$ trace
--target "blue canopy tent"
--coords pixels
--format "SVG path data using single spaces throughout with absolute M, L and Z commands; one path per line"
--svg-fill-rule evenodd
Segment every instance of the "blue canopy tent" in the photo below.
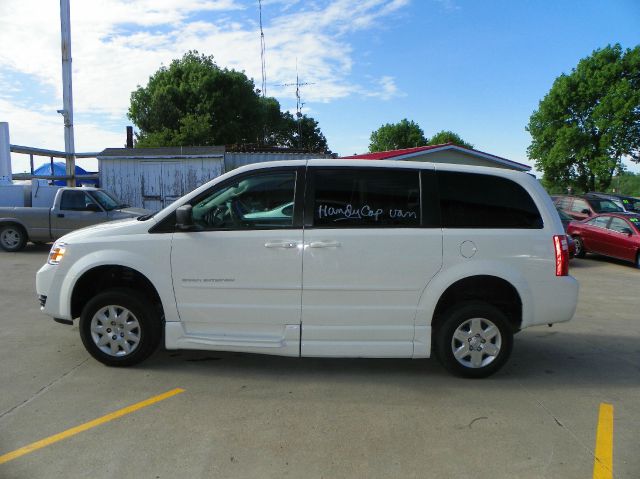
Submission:
M 46 163 L 35 169 L 34 170 L 33 175 L 38 176 L 38 175 L 45 176 L 66 176 L 66 167 L 64 162 L 53 162 L 53 173 L 51 170 L 51 163 Z M 87 185 L 98 186 L 98 179 L 78 179 L 76 182 L 76 186 L 81 186 L 81 184 Z M 82 168 L 76 165 L 75 170 L 75 175 L 84 175 L 91 174 Z M 66 180 L 56 180 L 52 183 L 59 186 L 66 186 Z

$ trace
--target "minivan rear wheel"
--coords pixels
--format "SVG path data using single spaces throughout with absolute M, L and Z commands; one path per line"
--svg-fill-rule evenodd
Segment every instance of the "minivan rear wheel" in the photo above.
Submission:
M 126 289 L 111 289 L 97 295 L 88 302 L 82 310 L 79 326 L 82 342 L 89 353 L 96 359 L 106 365 L 119 367 L 130 366 L 141 362 L 154 352 L 158 345 L 161 337 L 161 323 L 156 309 L 153 304 L 137 291 Z
M 497 308 L 487 303 L 479 302 L 468 302 L 454 306 L 445 313 L 443 320 L 435 330 L 435 351 L 436 355 L 445 368 L 456 375 L 469 378 L 481 378 L 489 376 L 497 371 L 505 364 L 511 353 L 513 345 L 513 332 L 506 316 Z

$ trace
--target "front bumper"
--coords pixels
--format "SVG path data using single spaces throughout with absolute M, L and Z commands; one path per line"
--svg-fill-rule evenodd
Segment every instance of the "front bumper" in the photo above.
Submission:
M 41 311 L 45 314 L 54 318 L 65 320 L 72 320 L 67 302 L 67 297 L 62 289 L 62 286 L 65 273 L 60 267 L 60 265 L 49 265 L 48 263 L 40 268 L 36 275 L 36 292 L 40 306 Z

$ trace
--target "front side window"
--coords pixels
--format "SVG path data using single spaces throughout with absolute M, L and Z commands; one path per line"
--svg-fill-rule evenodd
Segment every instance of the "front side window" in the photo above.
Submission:
M 595 200 L 591 200 L 592 205 L 594 210 L 598 213 L 615 212 L 619 212 L 623 211 L 622 208 L 615 204 L 613 201 L 604 199 L 599 199 Z
M 194 223 L 206 229 L 266 229 L 289 228 L 293 226 L 294 199 L 296 178 L 296 172 L 263 173 L 247 176 L 241 179 L 198 198 L 192 202 L 192 214 Z
M 438 175 L 438 188 L 440 195 L 442 222 L 443 228 L 492 228 L 539 229 L 543 227 L 543 222 L 540 214 L 533 200 L 524 188 L 515 182 L 503 177 L 481 174 L 440 171 Z
M 339 228 L 384 227 L 419 227 L 421 221 L 420 198 L 420 181 L 419 172 L 410 170 L 396 170 L 376 168 L 368 169 L 337 168 L 339 169 L 319 169 L 314 171 L 312 192 L 313 227 Z
M 63 191 L 60 206 L 60 210 L 77 211 L 100 211 L 100 209 L 93 199 L 86 194 L 86 192 L 77 190 L 67 190 Z
M 613 217 L 610 224 L 609 229 L 614 231 L 620 233 L 628 234 L 629 231 L 633 231 L 630 225 L 624 220 L 620 218 Z

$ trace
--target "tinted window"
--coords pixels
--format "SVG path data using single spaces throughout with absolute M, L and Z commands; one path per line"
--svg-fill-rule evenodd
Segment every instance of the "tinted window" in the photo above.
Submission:
M 284 228 L 293 227 L 293 211 L 296 173 L 292 172 L 281 172 L 251 175 L 223 187 L 216 188 L 211 192 L 198 198 L 192 202 L 193 208 L 192 212 L 194 223 L 199 225 L 206 229 L 261 229 Z
M 440 198 L 443 227 L 450 228 L 542 228 L 543 224 L 539 211 L 528 193 L 518 184 L 508 179 L 496 176 L 468 173 L 446 172 L 438 172 L 438 186 Z
M 65 190 L 62 194 L 60 209 L 65 210 L 86 211 L 90 209 L 99 210 L 97 205 L 84 191 L 70 190 Z M 91 207 L 88 205 L 94 205 Z
M 364 227 L 415 227 L 420 225 L 421 214 L 420 209 L 420 181 L 418 172 L 409 170 L 365 169 L 321 169 L 315 170 L 313 176 L 313 225 L 317 227 L 339 227 L 343 228 Z

